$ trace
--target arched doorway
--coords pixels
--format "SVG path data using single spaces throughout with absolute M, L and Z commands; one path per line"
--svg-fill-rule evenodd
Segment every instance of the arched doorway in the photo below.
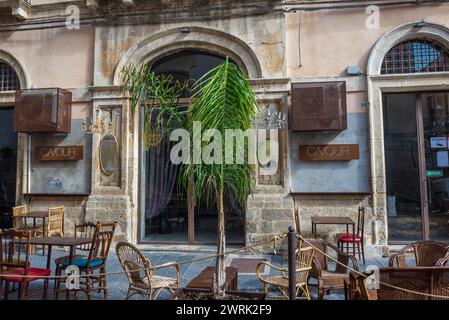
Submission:
M 166 140 L 156 147 L 145 151 L 142 145 L 142 160 L 141 181 L 143 181 L 141 193 L 142 221 L 144 225 L 142 235 L 142 242 L 163 243 L 216 244 L 217 219 L 217 212 L 214 199 L 209 199 L 210 206 L 205 199 L 194 204 L 187 191 L 178 188 L 178 167 L 171 163 L 169 157 L 171 144 Z M 207 51 L 192 49 L 185 49 L 176 51 L 150 62 L 153 71 L 157 74 L 163 74 L 172 76 L 174 80 L 195 82 L 209 71 L 223 62 L 225 57 Z M 245 239 L 244 228 L 244 209 L 239 207 L 233 199 L 228 199 L 225 203 L 227 244 L 243 244 Z M 189 92 L 185 91 L 185 98 L 189 97 Z
M 16 193 L 17 149 L 18 139 L 17 133 L 13 131 L 14 115 L 14 106 L 11 104 L 0 105 L 0 214 L 3 212 L 9 212 L 15 203 Z M 20 85 L 19 77 L 13 67 L 5 61 L 0 60 L 0 94 L 9 93 L 19 89 Z M 11 226 L 9 221 L 0 221 L 0 228 L 6 228 Z
M 449 71 L 449 30 L 439 25 L 414 23 L 399 27 L 379 40 L 372 52 L 368 65 L 370 98 L 371 103 L 372 173 L 375 210 L 386 225 L 386 235 L 379 227 L 378 240 L 385 236 L 391 244 L 427 239 L 448 241 L 449 235 L 449 87 L 442 84 Z

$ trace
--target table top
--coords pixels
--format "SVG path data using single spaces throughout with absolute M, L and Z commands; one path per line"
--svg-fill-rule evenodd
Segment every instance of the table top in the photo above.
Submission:
M 312 217 L 312 223 L 315 224 L 349 224 L 351 225 L 356 223 L 350 218 L 348 217 L 343 217 L 333 216 L 335 217 L 329 216 L 322 216 L 318 217 Z
M 26 217 L 33 218 L 47 218 L 48 216 L 48 211 L 31 211 L 26 213 Z
M 31 238 L 30 244 L 36 245 L 69 246 L 77 246 L 85 244 L 88 244 L 92 242 L 92 238 L 70 237 L 48 236 L 44 237 Z
M 212 286 L 213 276 L 215 272 L 215 267 L 207 267 L 196 277 L 190 281 L 187 285 L 188 288 L 211 288 Z M 229 287 L 230 283 L 237 277 L 238 271 L 236 268 L 231 267 L 227 267 L 226 270 L 226 286 Z

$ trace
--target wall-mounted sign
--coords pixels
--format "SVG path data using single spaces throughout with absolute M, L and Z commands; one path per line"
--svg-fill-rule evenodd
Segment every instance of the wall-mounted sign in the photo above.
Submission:
M 426 177 L 443 177 L 444 175 L 444 174 L 443 170 L 427 170 L 426 173 Z
M 300 151 L 299 159 L 305 161 L 345 161 L 356 160 L 360 159 L 360 153 L 358 144 L 333 144 L 331 145 L 302 145 L 299 147 Z
M 46 146 L 42 147 L 35 147 L 35 159 L 39 161 L 75 161 L 82 160 L 84 155 L 84 151 L 83 146 Z

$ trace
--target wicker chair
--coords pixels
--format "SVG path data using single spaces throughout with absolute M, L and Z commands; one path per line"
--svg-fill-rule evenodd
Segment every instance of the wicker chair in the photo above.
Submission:
M 430 267 L 439 265 L 439 260 L 444 258 L 449 255 L 449 244 L 439 241 L 426 240 L 428 241 L 420 241 L 414 242 L 406 246 L 401 250 L 397 253 L 390 256 L 388 267 L 407 267 L 406 254 L 413 252 L 417 268 L 418 267 Z
M 161 291 L 166 290 L 173 294 L 174 289 L 178 289 L 180 284 L 180 270 L 178 265 L 174 263 L 168 263 L 152 268 L 152 265 L 149 259 L 144 256 L 141 251 L 131 244 L 125 241 L 122 241 L 116 244 L 116 253 L 124 271 L 125 271 L 129 282 L 129 287 L 126 297 L 126 301 L 135 294 L 139 294 L 144 297 L 147 296 L 150 301 L 157 298 Z M 164 268 L 173 268 L 176 272 L 176 278 L 173 278 L 156 275 L 152 272 L 156 269 L 161 269 Z
M 342 264 L 358 271 L 359 267 L 357 261 L 353 256 L 346 253 L 324 240 L 315 239 L 311 239 L 307 241 L 317 249 L 315 251 L 310 278 L 316 279 L 318 283 L 318 300 L 323 300 L 325 293 L 329 294 L 330 290 L 345 289 L 345 281 L 349 281 L 349 269 L 346 268 L 339 264 L 336 264 L 334 269 L 330 269 L 329 259 L 322 252 L 333 257 Z
M 273 265 L 267 262 L 262 262 L 258 264 L 256 271 L 258 277 L 264 285 L 264 293 L 269 293 L 269 287 L 272 286 L 279 289 L 282 295 L 276 298 L 288 299 L 289 295 L 289 286 L 288 269 L 287 269 Z M 296 295 L 302 292 L 307 300 L 310 300 L 310 294 L 308 288 L 308 279 L 314 253 L 314 249 L 311 247 L 301 247 L 297 252 L 297 259 L 296 263 L 297 267 L 296 272 Z M 260 268 L 265 265 L 281 272 L 281 274 L 276 276 L 271 276 L 266 278 L 262 277 Z
M 380 280 L 379 289 L 368 289 L 366 285 L 366 277 L 359 275 L 351 274 L 351 283 L 350 287 L 354 287 L 354 282 L 358 283 L 354 290 L 349 290 L 353 292 L 352 298 L 364 300 L 436 300 L 449 298 L 449 268 L 445 267 L 428 267 L 400 268 L 397 267 L 393 268 L 383 268 L 379 269 Z M 428 296 L 428 294 L 445 297 L 441 298 Z

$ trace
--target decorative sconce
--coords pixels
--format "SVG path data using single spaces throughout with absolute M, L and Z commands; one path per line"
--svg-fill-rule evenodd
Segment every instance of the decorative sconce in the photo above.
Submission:
M 87 118 L 83 120 L 82 126 L 82 130 L 87 133 L 93 134 L 97 133 L 99 134 L 112 133 L 113 129 L 113 118 L 112 109 L 98 108 L 96 110 L 96 115 L 95 120 L 91 118 Z M 109 117 L 103 117 L 102 110 L 108 113 Z
M 265 111 L 261 112 L 258 118 L 254 119 L 252 123 L 255 129 L 267 129 L 269 130 L 282 129 L 288 126 L 287 117 L 285 113 L 278 111 L 272 110 L 271 108 L 267 107 Z

